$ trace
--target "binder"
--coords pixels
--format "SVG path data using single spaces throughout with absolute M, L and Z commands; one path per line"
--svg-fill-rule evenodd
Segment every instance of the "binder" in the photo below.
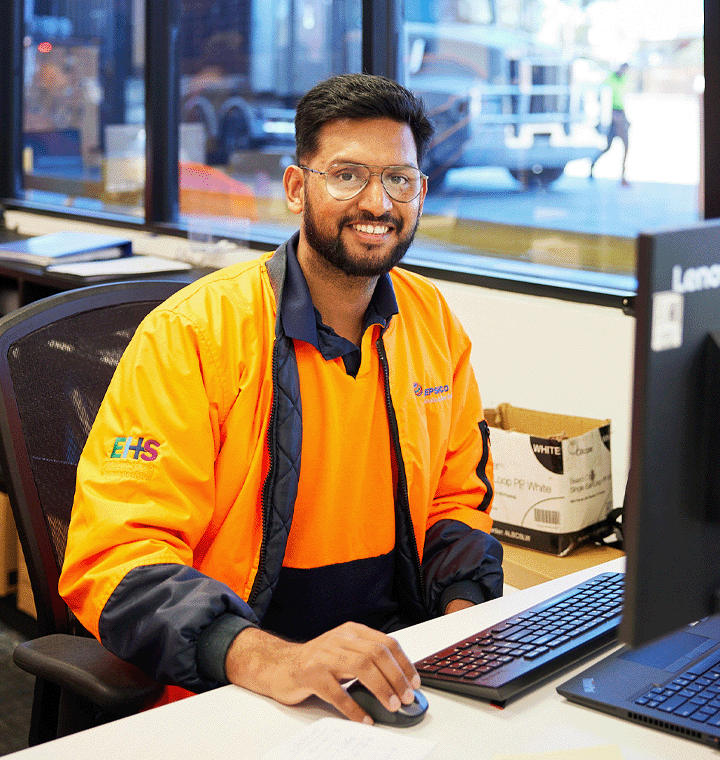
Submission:
M 61 231 L 12 242 L 0 243 L 0 260 L 12 261 L 46 267 L 52 264 L 111 259 L 132 255 L 132 244 L 130 239 L 100 233 L 71 231 Z

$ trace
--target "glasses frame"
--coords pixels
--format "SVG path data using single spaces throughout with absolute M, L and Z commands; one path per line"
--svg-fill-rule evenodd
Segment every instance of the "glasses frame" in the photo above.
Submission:
M 360 194 L 368 185 L 372 176 L 379 176 L 383 189 L 390 199 L 399 203 L 412 203 L 422 192 L 422 180 L 429 177 L 416 167 L 409 165 L 391 165 L 382 167 L 380 172 L 376 172 L 370 171 L 368 178 L 364 185 L 357 190 L 354 194 L 345 198 L 337 198 L 329 189 L 327 184 L 329 171 L 321 171 L 313 169 L 305 165 L 298 164 L 299 168 L 324 177 L 325 181 L 326 190 L 330 196 L 336 200 L 343 201 L 350 200 Z M 420 187 L 416 195 L 407 200 L 401 200 L 394 197 L 387 188 L 383 180 L 383 175 L 386 170 L 394 168 L 407 168 L 416 170 L 420 175 L 421 182 Z M 334 166 L 352 166 L 361 167 L 370 170 L 375 167 L 358 163 L 346 162 L 348 163 L 333 164 L 330 169 Z

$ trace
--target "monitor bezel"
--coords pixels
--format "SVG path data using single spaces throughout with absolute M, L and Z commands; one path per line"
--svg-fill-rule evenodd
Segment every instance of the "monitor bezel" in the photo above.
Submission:
M 713 368 L 708 353 L 708 334 L 720 329 L 720 222 L 713 221 L 684 228 L 641 234 L 638 238 L 635 356 L 630 461 L 625 514 L 623 519 L 626 560 L 625 610 L 620 629 L 620 639 L 636 647 L 716 611 L 716 593 L 720 586 L 720 525 L 716 483 L 720 453 L 718 430 L 720 372 Z M 672 310 L 664 325 L 660 306 L 653 313 L 654 303 L 672 303 L 674 297 L 656 295 L 673 293 L 682 306 L 682 329 L 675 333 Z M 698 288 L 700 267 L 713 267 L 711 278 Z M 717 286 L 704 287 L 716 278 Z

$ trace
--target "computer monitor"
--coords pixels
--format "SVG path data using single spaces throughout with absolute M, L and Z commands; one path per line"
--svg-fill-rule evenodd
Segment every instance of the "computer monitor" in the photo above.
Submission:
M 627 558 L 624 613 L 619 637 L 635 647 L 717 611 L 720 586 L 720 331 L 720 278 L 720 223 L 715 221 L 638 236 L 638 289 L 635 306 L 636 332 L 630 466 L 623 523 Z

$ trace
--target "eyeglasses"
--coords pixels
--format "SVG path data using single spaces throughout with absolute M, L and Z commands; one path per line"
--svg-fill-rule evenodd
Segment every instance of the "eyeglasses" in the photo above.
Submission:
M 344 164 L 332 165 L 326 172 L 319 171 L 303 165 L 298 168 L 324 176 L 328 193 L 337 200 L 348 200 L 354 197 L 364 189 L 372 176 L 379 176 L 383 186 L 388 195 L 394 200 L 405 203 L 412 201 L 420 194 L 422 187 L 422 180 L 427 177 L 416 168 L 409 166 L 393 166 L 383 167 L 380 172 L 372 172 L 371 167 L 360 164 Z

